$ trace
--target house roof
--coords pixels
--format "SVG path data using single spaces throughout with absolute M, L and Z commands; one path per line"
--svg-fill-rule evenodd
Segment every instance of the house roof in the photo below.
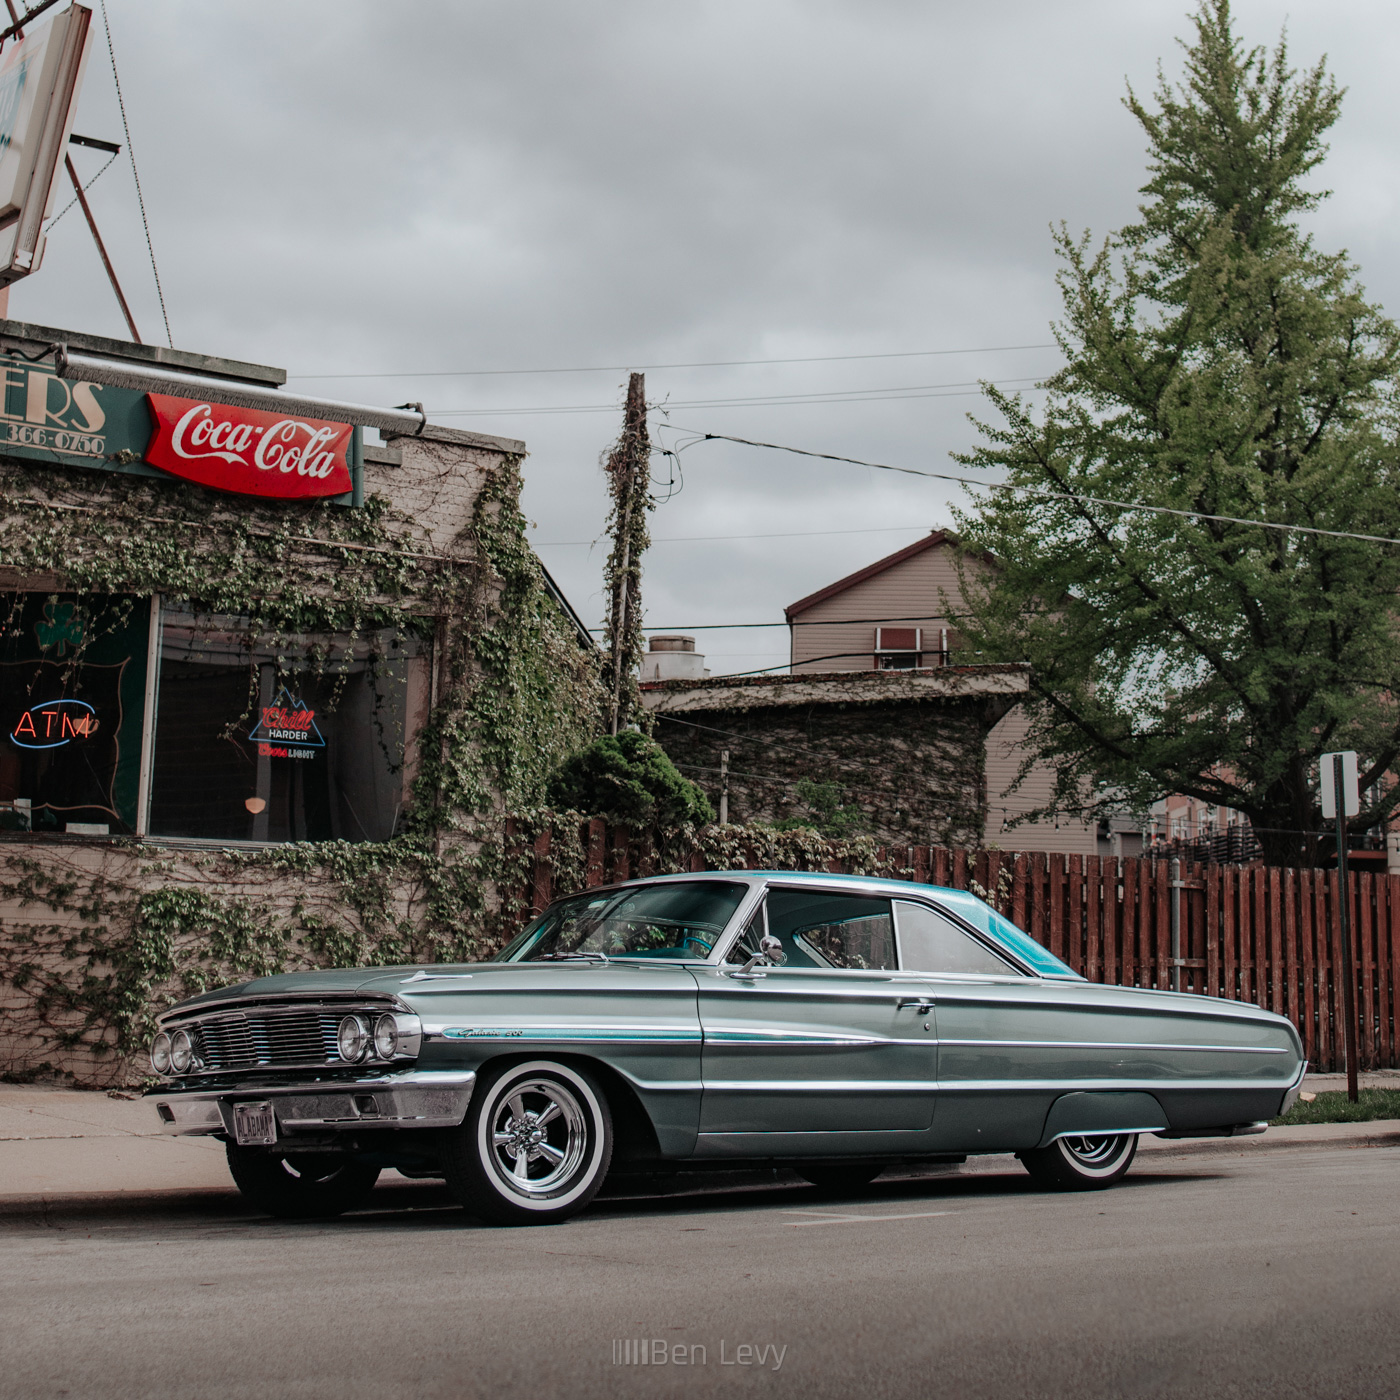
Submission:
M 925 537 L 859 570 L 824 587 L 785 608 L 785 616 L 789 622 L 796 616 L 814 606 L 905 561 L 916 557 L 927 550 L 946 544 L 958 544 L 958 537 L 950 531 L 937 529 Z
M 896 701 L 932 701 L 1023 696 L 1029 689 L 1029 666 L 1024 663 L 993 663 L 907 671 L 832 672 L 747 676 L 725 676 L 641 683 L 641 699 L 645 709 L 658 714 L 728 711 L 797 706 L 869 704 Z

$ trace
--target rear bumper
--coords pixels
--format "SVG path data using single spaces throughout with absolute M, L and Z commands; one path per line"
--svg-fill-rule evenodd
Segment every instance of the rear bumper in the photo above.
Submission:
M 152 1097 L 164 1131 L 173 1135 L 233 1135 L 232 1108 L 235 1103 L 257 1101 L 272 1102 L 280 1136 L 306 1132 L 361 1130 L 368 1128 L 436 1128 L 458 1126 L 465 1117 L 476 1077 L 474 1072 L 414 1071 L 348 1081 L 266 1086 L 252 1085 L 212 1090 L 153 1091 Z

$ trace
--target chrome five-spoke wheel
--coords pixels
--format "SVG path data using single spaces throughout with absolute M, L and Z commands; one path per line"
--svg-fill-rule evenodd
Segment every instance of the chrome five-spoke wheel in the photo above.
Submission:
M 448 1181 L 467 1209 L 497 1223 L 549 1223 L 567 1218 L 588 1204 L 601 1185 L 611 1159 L 612 1133 L 606 1099 L 587 1074 L 564 1063 L 538 1061 L 510 1067 L 479 1085 L 463 1128 L 453 1137 L 448 1156 Z
M 1080 1190 L 1097 1189 L 1111 1185 L 1125 1174 L 1135 1155 L 1137 1144 L 1137 1134 L 1063 1136 L 1046 1147 L 1021 1153 L 1020 1158 L 1029 1173 L 1041 1184 L 1060 1190 Z

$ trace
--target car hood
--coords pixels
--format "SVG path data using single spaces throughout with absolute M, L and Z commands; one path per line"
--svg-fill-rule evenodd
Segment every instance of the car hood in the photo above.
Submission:
M 619 960 L 606 964 L 569 962 L 422 964 L 354 969 L 311 970 L 265 977 L 207 991 L 180 1003 L 174 1010 L 246 997 L 269 997 L 369 993 L 394 995 L 410 1003 L 431 997 L 436 992 L 555 986 L 563 979 L 587 978 L 589 985 L 597 985 L 599 973 L 611 969 L 614 975 L 624 973 L 629 981 L 636 975 L 671 980 L 686 965 L 679 960 L 663 961 Z

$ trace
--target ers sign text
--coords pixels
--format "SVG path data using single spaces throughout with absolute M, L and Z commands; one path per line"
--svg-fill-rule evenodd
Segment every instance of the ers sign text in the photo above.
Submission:
M 353 430 L 350 425 L 150 393 L 146 396 L 156 428 L 145 454 L 145 462 L 186 479 L 217 489 L 263 497 L 296 498 L 340 495 L 353 489 L 346 455 Z

